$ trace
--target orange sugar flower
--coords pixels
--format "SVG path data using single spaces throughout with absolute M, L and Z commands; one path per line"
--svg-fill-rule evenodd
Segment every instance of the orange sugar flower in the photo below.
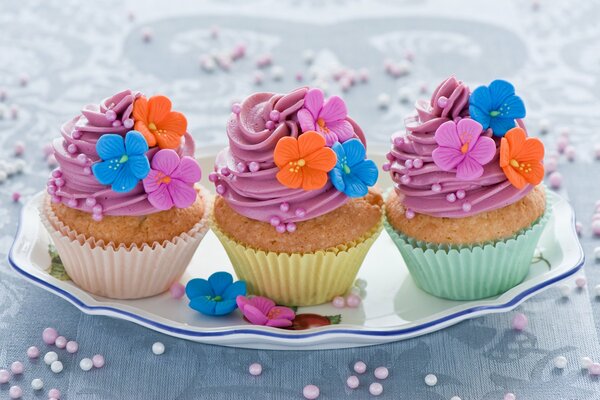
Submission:
M 500 165 L 511 184 L 517 188 L 522 189 L 528 184 L 537 185 L 543 180 L 544 174 L 544 168 L 542 162 L 544 155 L 544 147 L 540 139 L 527 137 L 525 132 L 522 128 L 516 127 L 509 130 L 501 140 L 500 153 Z
M 162 149 L 176 149 L 180 144 L 181 138 L 185 133 L 187 129 L 187 121 L 183 114 L 171 110 L 171 102 L 167 97 L 158 95 L 147 99 L 142 96 L 135 101 L 133 109 L 133 117 L 135 121 L 134 129 L 141 132 L 150 147 L 157 146 Z
M 297 139 L 293 137 L 284 137 L 279 140 L 274 151 L 274 159 L 275 163 L 280 169 L 276 176 L 278 181 L 283 185 L 292 189 L 300 188 L 307 190 L 314 190 L 322 188 L 326 183 L 328 179 L 327 173 L 334 168 L 337 159 L 335 153 L 331 148 L 325 147 L 326 141 L 324 137 L 315 131 L 309 131 L 300 135 Z

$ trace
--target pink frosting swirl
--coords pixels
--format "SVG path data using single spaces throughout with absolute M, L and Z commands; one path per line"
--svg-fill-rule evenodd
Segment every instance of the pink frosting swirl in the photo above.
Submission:
M 387 157 L 390 162 L 390 172 L 396 190 L 407 209 L 407 216 L 418 213 L 439 217 L 461 218 L 504 207 L 517 201 L 526 195 L 534 186 L 528 185 L 522 189 L 518 189 L 509 182 L 499 165 L 499 140 L 495 139 L 497 146 L 495 158 L 484 166 L 484 173 L 479 179 L 466 181 L 457 179 L 454 172 L 444 172 L 433 162 L 432 153 L 437 146 L 434 136 L 438 126 L 450 120 L 458 121 L 460 118 L 469 117 L 469 105 L 470 89 L 452 76 L 440 84 L 434 92 L 430 102 L 420 101 L 416 103 L 416 115 L 406 119 L 406 134 L 394 136 L 392 148 Z M 520 126 L 525 129 L 522 121 L 517 121 Z M 485 131 L 484 135 L 492 137 L 491 133 Z
M 141 181 L 132 191 L 125 193 L 118 193 L 111 190 L 110 186 L 100 184 L 92 174 L 90 165 L 99 160 L 96 150 L 96 143 L 101 136 L 108 133 L 124 135 L 133 128 L 132 112 L 134 100 L 142 94 L 129 90 L 125 90 L 102 101 L 100 105 L 88 105 L 83 108 L 82 113 L 64 124 L 61 128 L 61 137 L 54 140 L 53 144 L 55 156 L 59 166 L 51 175 L 48 182 L 48 190 L 54 202 L 61 202 L 72 208 L 91 213 L 118 216 L 137 216 L 150 214 L 161 211 L 150 204 Z M 186 133 L 177 151 L 180 156 L 194 156 L 194 142 L 190 134 Z M 146 154 L 150 161 L 159 148 L 155 147 L 150 149 Z
M 227 133 L 230 145 L 218 154 L 215 164 L 215 173 L 211 174 L 217 190 L 234 210 L 249 218 L 278 225 L 282 223 L 291 223 L 314 218 L 327 213 L 341 206 L 348 201 L 348 197 L 343 193 L 336 190 L 329 181 L 322 189 L 308 191 L 288 188 L 278 182 L 276 175 L 279 170 L 274 162 L 273 153 L 278 140 L 286 136 L 297 137 L 302 133 L 297 118 L 297 112 L 304 106 L 304 97 L 309 88 L 299 88 L 287 94 L 257 93 L 250 96 L 241 103 L 239 113 L 233 112 L 227 124 Z M 365 144 L 365 137 L 359 126 L 348 117 L 356 136 Z

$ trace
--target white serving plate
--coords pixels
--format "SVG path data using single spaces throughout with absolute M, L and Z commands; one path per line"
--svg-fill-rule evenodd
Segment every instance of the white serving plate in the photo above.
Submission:
M 397 249 L 385 231 L 374 244 L 359 273 L 359 277 L 367 281 L 366 295 L 359 309 L 337 309 L 329 304 L 298 309 L 298 314 L 311 313 L 327 316 L 341 314 L 341 324 L 294 331 L 250 325 L 243 320 L 238 310 L 226 317 L 209 317 L 201 315 L 187 306 L 187 299 L 175 300 L 167 294 L 140 300 L 112 300 L 92 295 L 80 289 L 71 282 L 58 280 L 49 274 L 50 257 L 47 250 L 50 240 L 39 218 L 38 206 L 44 194 L 38 193 L 24 205 L 17 234 L 9 254 L 9 261 L 12 267 L 27 280 L 67 300 L 87 314 L 109 316 L 124 319 L 169 335 L 204 343 L 247 348 L 296 350 L 345 348 L 379 344 L 406 339 L 436 331 L 470 318 L 492 313 L 507 312 L 531 296 L 572 275 L 584 265 L 584 255 L 575 230 L 573 211 L 567 201 L 549 191 L 554 212 L 541 237 L 539 249 L 552 268 L 542 261 L 533 262 L 530 273 L 524 282 L 500 296 L 476 301 L 453 301 L 436 298 L 418 289 L 412 280 Z M 230 262 L 215 235 L 209 231 L 180 282 L 184 283 L 195 277 L 208 277 L 213 271 L 224 270 L 233 273 Z M 212 157 L 202 157 L 200 161 L 204 171 L 211 171 Z M 374 155 L 375 162 L 381 162 L 384 157 Z M 389 185 L 386 177 L 382 177 L 382 186 Z

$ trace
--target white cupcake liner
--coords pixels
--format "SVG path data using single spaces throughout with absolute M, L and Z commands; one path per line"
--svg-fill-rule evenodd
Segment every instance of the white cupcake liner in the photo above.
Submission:
M 203 187 L 199 190 L 205 204 L 205 211 L 202 219 L 187 232 L 181 234 L 171 240 L 138 246 L 134 244 L 128 246 L 100 240 L 80 234 L 66 226 L 55 214 L 50 206 L 49 198 L 45 200 L 41 207 L 40 214 L 43 223 L 50 235 L 67 273 L 73 282 L 83 289 L 93 294 L 114 299 L 136 299 L 153 296 L 165 292 L 185 271 L 199 244 L 209 229 L 212 197 Z

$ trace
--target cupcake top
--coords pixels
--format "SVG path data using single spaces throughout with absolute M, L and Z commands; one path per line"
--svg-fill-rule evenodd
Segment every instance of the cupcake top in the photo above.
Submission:
M 436 88 L 430 101 L 416 101 L 416 115 L 405 119 L 406 132 L 392 137 L 392 148 L 387 156 L 389 163 L 384 165 L 384 170 L 389 170 L 396 190 L 407 210 L 406 217 L 411 218 L 417 213 L 438 217 L 461 218 L 504 207 L 516 202 L 528 194 L 544 177 L 543 159 L 544 147 L 540 139 L 528 137 L 522 118 L 527 114 L 522 99 L 516 95 L 513 85 L 503 80 L 495 80 L 488 86 L 480 86 L 472 92 L 463 82 L 451 77 L 444 81 Z
M 98 105 L 94 104 L 85 106 L 80 114 L 64 124 L 61 129 L 61 137 L 54 140 L 53 148 L 59 167 L 52 172 L 48 182 L 48 191 L 54 203 L 62 203 L 71 208 L 90 213 L 95 220 L 101 220 L 103 215 L 122 216 L 141 216 L 173 208 L 186 208 L 193 204 L 196 198 L 196 192 L 193 186 L 201 177 L 200 168 L 194 158 L 194 142 L 187 130 L 187 122 L 183 114 L 171 110 L 171 101 L 163 96 L 155 96 L 148 99 L 138 92 L 126 90 L 104 100 Z
M 215 164 L 215 171 L 208 177 L 216 186 L 217 191 L 235 211 L 249 218 L 270 223 L 281 233 L 295 231 L 295 222 L 311 219 L 327 213 L 343 205 L 351 197 L 363 197 L 377 180 L 377 169 L 373 161 L 366 159 L 366 143 L 363 131 L 347 114 L 346 105 L 340 97 L 333 96 L 325 100 L 322 90 L 303 87 L 286 94 L 264 93 L 255 93 L 232 107 L 232 114 L 227 125 L 228 146 L 218 154 Z

